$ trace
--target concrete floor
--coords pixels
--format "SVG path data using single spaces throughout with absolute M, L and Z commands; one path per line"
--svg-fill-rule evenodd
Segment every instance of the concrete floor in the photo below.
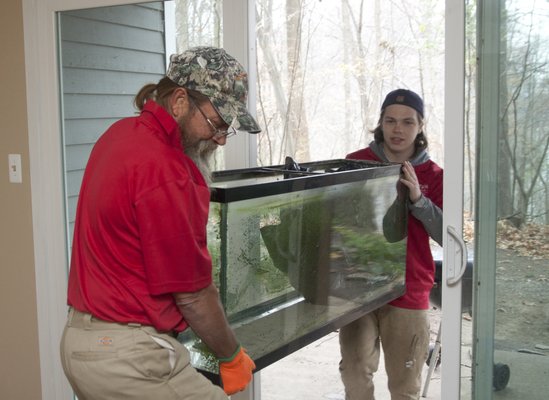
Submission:
M 266 368 L 261 371 L 261 400 L 344 400 L 345 396 L 339 373 L 338 366 L 340 358 L 338 334 L 333 332 Z M 374 376 L 376 400 L 389 400 L 390 396 L 387 387 L 387 378 L 382 355 L 381 354 L 379 370 Z M 431 376 L 426 399 L 433 400 L 441 398 L 440 372 L 437 368 Z M 432 344 L 436 339 L 440 318 L 440 312 L 431 310 L 431 330 Z M 429 370 L 426 365 L 423 372 L 423 383 Z
M 296 352 L 261 371 L 261 400 L 344 400 L 345 396 L 343 386 L 340 380 L 338 368 L 339 358 L 339 345 L 337 333 L 332 333 Z M 376 389 L 376 400 L 385 400 L 391 399 L 387 389 L 387 378 L 384 372 L 383 356 L 382 355 L 378 372 L 374 377 Z M 435 370 L 428 389 L 428 400 L 440 399 L 440 380 L 439 371 Z M 427 375 L 427 367 L 425 367 L 423 376 Z
M 340 359 L 338 333 L 334 332 L 262 370 L 260 378 L 261 400 L 344 400 L 345 396 L 338 369 L 338 364 Z M 549 399 L 547 382 L 549 382 L 549 355 L 538 355 L 526 354 L 515 351 L 496 351 L 494 355 L 495 362 L 509 365 L 511 373 L 509 383 L 505 389 L 493 393 L 493 399 L 534 400 L 544 400 Z M 471 398 L 472 359 L 471 354 L 472 322 L 464 316 L 462 327 L 462 365 L 461 400 L 467 400 Z M 391 400 L 387 388 L 387 379 L 384 372 L 383 357 L 381 357 L 379 370 L 374 379 L 376 387 L 376 400 Z M 426 400 L 441 400 L 441 390 L 440 370 L 436 369 L 430 379 L 427 393 Z M 435 342 L 441 314 L 437 311 L 431 311 L 431 343 Z M 429 368 L 425 365 L 422 377 L 424 385 Z

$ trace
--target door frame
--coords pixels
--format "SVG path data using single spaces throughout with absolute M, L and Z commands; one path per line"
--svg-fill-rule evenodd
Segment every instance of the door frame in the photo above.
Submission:
M 451 235 L 452 231 L 462 237 L 463 225 L 464 122 L 465 34 L 465 0 L 446 0 L 445 19 L 445 99 L 444 148 L 445 160 L 443 194 L 443 251 L 442 294 L 443 298 L 441 344 L 444 351 L 444 361 L 441 365 L 441 392 L 445 394 L 445 399 L 456 400 L 460 399 L 461 331 L 462 312 L 461 307 L 461 282 L 449 284 L 448 279 L 459 275 L 463 261 L 468 259 L 466 249 Z
M 477 89 L 476 185 L 475 218 L 475 249 L 473 305 L 473 373 L 472 400 L 487 400 L 493 398 L 494 347 L 495 322 L 496 266 L 497 203 L 498 137 L 500 122 L 500 51 L 501 35 L 500 28 L 502 2 L 479 0 L 477 4 L 477 52 L 478 56 Z

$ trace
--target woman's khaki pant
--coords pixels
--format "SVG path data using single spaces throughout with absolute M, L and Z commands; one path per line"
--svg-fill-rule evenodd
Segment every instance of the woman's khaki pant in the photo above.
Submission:
M 342 358 L 340 364 L 341 377 L 345 388 L 346 400 L 374 400 L 374 393 L 373 374 L 378 370 L 380 353 L 380 342 L 383 347 L 385 366 L 388 378 L 388 385 L 392 400 L 406 400 L 419 398 L 421 386 L 421 371 L 428 356 L 429 346 L 429 322 L 427 310 L 417 310 L 405 309 L 386 305 L 372 312 L 340 329 L 339 338 Z
M 190 365 L 188 350 L 170 334 L 160 333 L 151 327 L 134 324 L 124 325 L 98 320 L 88 314 L 71 309 L 61 342 L 61 358 L 65 374 L 79 400 L 111 400 L 115 399 L 142 400 L 158 399 L 167 400 L 224 400 L 228 398 L 221 388 L 214 385 Z

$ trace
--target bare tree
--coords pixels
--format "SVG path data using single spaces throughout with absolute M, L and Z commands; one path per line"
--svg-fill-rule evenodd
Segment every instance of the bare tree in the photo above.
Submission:
M 351 109 L 348 105 L 352 101 L 351 96 L 351 81 L 352 77 L 350 71 L 346 68 L 343 72 L 343 87 L 344 109 L 344 123 L 343 134 L 345 138 L 345 142 L 350 144 L 353 143 L 357 140 L 353 134 L 351 121 L 353 121 L 354 116 Z M 348 28 L 351 24 L 350 17 L 351 19 L 348 3 L 347 1 L 341 1 L 341 24 L 343 43 L 343 63 L 348 66 L 351 62 L 352 52 L 351 46 L 352 40 L 352 35 Z M 361 147 L 359 143 L 362 143 L 362 136 L 365 136 L 364 128 L 362 134 L 358 139 L 358 144 L 355 146 L 345 148 L 345 153 L 349 153 L 353 149 Z
M 508 120 L 507 107 L 505 107 L 500 120 L 500 130 L 498 133 L 498 162 L 497 209 L 500 216 L 503 215 L 510 216 L 512 213 L 512 193 L 510 168 L 511 162 L 509 158 L 509 153 L 505 151 L 506 147 L 509 121 Z M 506 26 L 507 24 L 505 8 L 502 12 L 501 28 L 501 32 L 503 32 L 501 44 L 501 62 L 502 76 L 505 76 L 507 67 L 507 42 L 508 38 Z M 501 104 L 508 104 L 507 98 L 508 94 L 507 79 L 500 79 L 500 100 Z
M 465 95 L 464 126 L 465 132 L 464 143 L 465 173 L 464 179 L 465 183 L 464 187 L 465 191 L 464 211 L 474 219 L 474 186 L 475 156 L 474 152 L 475 140 L 474 134 L 475 124 L 474 113 L 476 101 L 475 90 L 476 79 L 477 75 L 476 70 L 476 20 L 475 16 L 476 10 L 476 4 L 467 3 L 466 8 L 466 22 L 465 45 L 466 58 L 465 59 Z
M 542 182 L 543 188 L 542 197 L 543 195 L 543 201 L 545 205 L 544 208 L 545 209 L 544 216 L 545 216 L 544 220 L 546 225 L 549 225 L 549 183 L 547 179 L 543 176 L 545 174 L 541 174 L 543 175 L 540 175 L 540 181 Z M 547 167 L 546 170 L 545 175 L 547 175 Z
M 279 157 L 274 158 L 275 152 L 280 145 L 276 142 L 274 137 L 277 133 L 276 127 L 281 119 L 284 112 L 288 107 L 287 99 L 283 85 L 283 80 L 278 66 L 281 62 L 276 58 L 277 50 L 273 47 L 272 39 L 275 35 L 272 24 L 273 12 L 273 0 L 265 0 L 260 3 L 256 9 L 257 33 L 258 48 L 261 52 L 264 60 L 262 64 L 266 70 L 264 75 L 258 65 L 259 77 L 263 85 L 259 84 L 258 98 L 260 105 L 260 115 L 264 127 L 263 131 L 259 136 L 259 141 L 258 146 L 260 151 L 266 148 L 259 157 L 260 163 L 267 157 L 267 164 L 271 165 L 281 162 Z M 275 105 L 272 109 L 266 107 L 264 100 L 268 96 L 263 93 L 267 89 L 267 85 L 271 90 Z M 266 74 L 267 80 L 262 78 Z
M 258 114 L 265 131 L 258 138 L 259 164 L 276 163 L 286 155 L 295 155 L 300 161 L 312 161 L 320 153 L 338 157 L 367 144 L 370 129 L 377 124 L 382 97 L 390 90 L 400 87 L 406 87 L 422 93 L 428 92 L 429 111 L 437 110 L 431 118 L 438 123 L 444 117 L 437 112 L 442 108 L 442 81 L 443 9 L 436 0 L 421 0 L 421 7 L 409 0 L 388 1 L 343 0 L 337 3 L 313 0 L 287 0 L 283 3 L 270 0 L 259 0 L 256 4 L 258 52 L 259 102 Z M 441 157 L 441 123 L 431 132 L 431 119 L 429 125 L 430 141 Z
M 190 47 L 202 44 L 207 44 L 217 46 L 221 46 L 222 40 L 221 32 L 222 28 L 221 19 L 222 7 L 222 0 L 175 0 L 176 28 L 176 43 L 177 51 L 180 52 Z
M 539 205 L 533 203 L 535 191 L 543 190 L 542 174 L 546 162 L 549 145 L 549 130 L 547 126 L 548 121 L 545 110 L 548 98 L 546 86 L 547 78 L 544 79 L 545 85 L 538 85 L 539 79 L 546 76 L 547 63 L 541 57 L 540 38 L 533 33 L 535 25 L 533 17 L 533 10 L 527 14 L 516 16 L 513 21 L 506 20 L 505 63 L 502 79 L 502 88 L 506 89 L 503 94 L 506 100 L 503 104 L 500 138 L 501 148 L 500 159 L 505 161 L 498 174 L 498 183 L 502 190 L 499 196 L 510 196 L 500 203 L 500 211 L 500 217 L 509 219 L 519 227 L 524 223 L 546 213 L 547 209 L 541 211 Z M 526 32 L 521 31 L 526 26 Z
M 304 93 L 305 86 L 304 82 L 306 75 L 307 47 L 303 49 L 303 39 L 310 40 L 311 36 L 310 34 L 303 38 L 303 26 L 304 22 L 302 4 L 302 0 L 286 0 L 286 5 L 287 27 L 286 31 L 287 43 L 287 52 L 289 85 L 288 90 L 288 104 L 284 126 L 284 144 L 285 154 L 281 154 L 281 158 L 286 155 L 290 155 L 300 160 L 310 160 L 307 119 L 305 110 Z
M 348 0 L 343 0 L 342 5 L 347 11 L 346 16 L 350 24 L 349 29 L 346 33 L 347 36 L 352 38 L 352 46 L 351 50 L 352 58 L 352 62 L 357 66 L 355 69 L 355 78 L 358 84 L 360 105 L 361 116 L 363 123 L 364 131 L 370 125 L 368 119 L 370 106 L 369 93 L 369 87 L 368 76 L 365 65 L 368 61 L 367 50 L 363 40 L 363 33 L 364 23 L 363 19 L 364 11 L 364 0 L 359 1 L 358 13 L 354 11 Z M 378 5 L 377 0 L 374 5 Z
M 290 156 L 301 162 L 310 161 L 309 126 L 307 119 L 307 73 L 310 44 L 314 37 L 314 31 L 318 25 L 310 17 L 310 11 L 306 2 L 299 0 L 286 0 L 283 11 L 284 19 L 283 28 L 277 31 L 273 24 L 273 18 L 282 11 L 274 8 L 278 4 L 271 0 L 264 0 L 256 4 L 257 33 L 258 49 L 263 62 L 258 66 L 259 78 L 263 84 L 259 91 L 260 117 L 266 128 L 259 137 L 259 163 L 264 164 L 266 159 L 271 163 L 282 163 L 286 156 Z

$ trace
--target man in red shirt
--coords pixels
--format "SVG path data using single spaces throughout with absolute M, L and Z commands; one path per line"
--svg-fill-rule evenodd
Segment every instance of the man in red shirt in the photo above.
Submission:
M 398 187 L 399 195 L 384 217 L 383 230 L 388 241 L 393 242 L 407 238 L 406 271 L 406 293 L 401 297 L 344 327 L 340 331 L 341 360 L 340 369 L 347 400 L 374 400 L 373 374 L 377 371 L 380 354 L 380 342 L 383 347 L 389 388 L 392 399 L 418 399 L 421 386 L 421 371 L 428 354 L 429 334 L 428 310 L 429 306 L 429 294 L 433 285 L 435 269 L 429 242 L 430 237 L 442 245 L 442 204 L 443 170 L 431 160 L 427 152 L 427 140 L 424 130 L 424 111 L 423 100 L 414 91 L 399 88 L 389 93 L 383 102 L 378 126 L 374 130 L 374 139 L 368 147 L 349 154 L 346 158 L 353 159 L 402 163 L 402 174 Z
M 238 130 L 257 133 L 261 130 L 246 109 L 247 74 L 239 63 L 222 49 L 210 47 L 195 47 L 172 57 L 167 74 L 156 84 L 145 85 L 136 96 L 135 103 L 141 115 L 116 121 L 99 139 L 92 150 L 83 178 L 77 210 L 68 287 L 69 314 L 61 345 L 62 361 L 65 373 L 79 399 L 226 399 L 227 395 L 243 390 L 251 380 L 254 363 L 241 347 L 228 323 L 212 279 L 211 259 L 207 249 L 206 228 L 209 208 L 208 161 L 213 151 Z M 190 327 L 220 360 L 220 373 L 225 393 L 191 367 L 187 349 L 177 341 L 176 334 Z

